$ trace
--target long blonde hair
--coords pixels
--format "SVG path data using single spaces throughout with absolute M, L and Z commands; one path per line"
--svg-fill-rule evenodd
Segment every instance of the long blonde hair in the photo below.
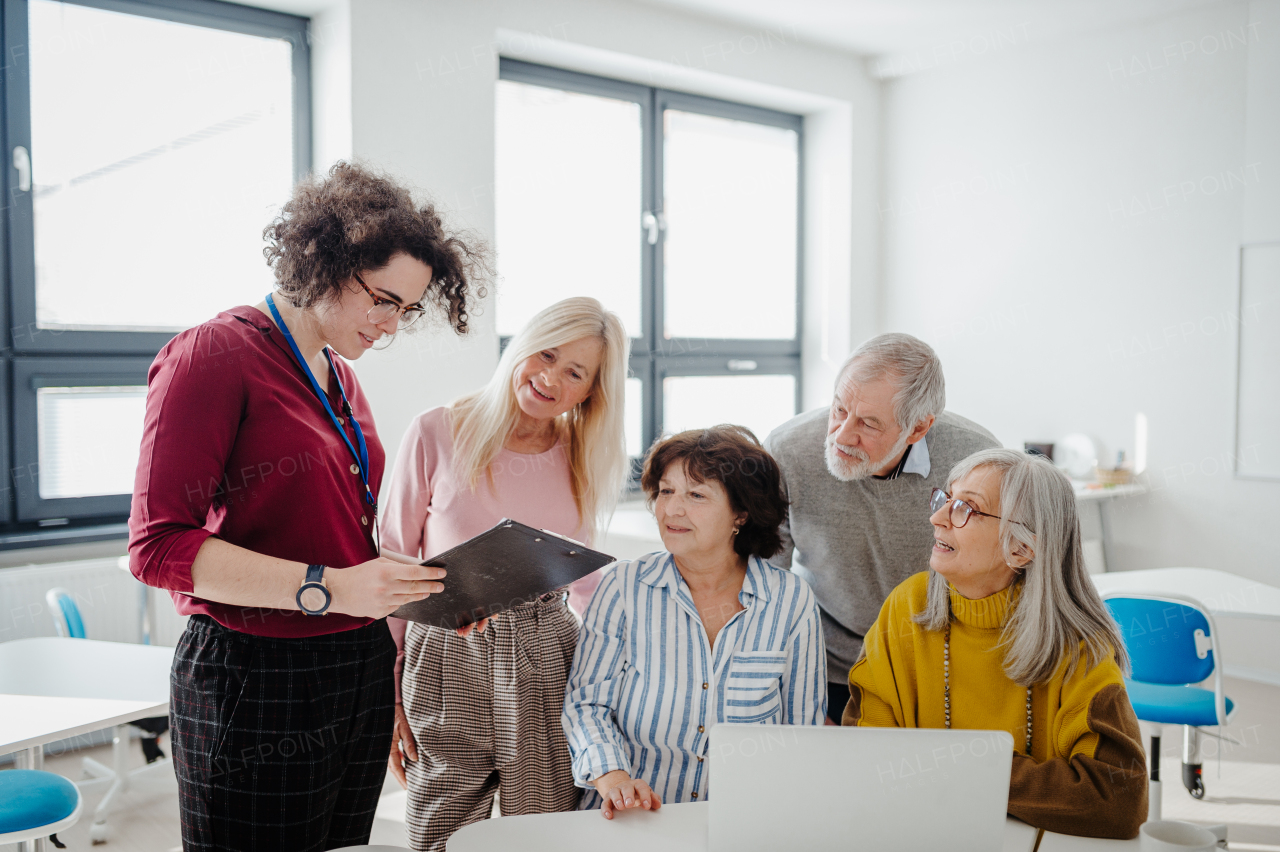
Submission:
M 628 471 L 624 426 L 624 394 L 630 342 L 619 318 L 591 297 L 573 297 L 556 303 L 536 314 L 510 342 L 487 386 L 451 403 L 456 470 L 461 480 L 477 490 L 482 477 L 491 476 L 490 466 L 519 420 L 520 410 L 513 388 L 515 371 L 529 356 L 584 338 L 596 338 L 602 343 L 602 359 L 588 398 L 558 419 L 557 428 L 566 438 L 572 490 L 580 518 L 593 538 L 615 506 L 625 484 Z
M 1111 656 L 1126 671 L 1129 663 L 1120 628 L 1109 613 L 1088 574 L 1084 561 L 1075 493 L 1067 477 L 1044 458 L 1007 449 L 989 449 L 974 453 L 957 464 L 949 473 L 947 488 L 976 468 L 992 469 L 1000 476 L 999 540 L 1004 558 L 1010 561 L 1020 545 L 1034 553 L 1015 582 L 1022 587 L 1016 605 L 1004 628 L 1000 643 L 1005 648 L 1004 669 L 1008 677 L 1023 687 L 1050 680 L 1065 659 L 1068 678 L 1082 660 L 1082 646 L 1090 668 Z M 913 619 L 928 630 L 941 631 L 951 618 L 948 580 L 929 568 L 926 608 Z

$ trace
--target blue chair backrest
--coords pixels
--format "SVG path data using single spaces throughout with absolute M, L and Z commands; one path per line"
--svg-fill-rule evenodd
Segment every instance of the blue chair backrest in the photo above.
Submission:
M 1201 649 L 1211 634 L 1209 622 L 1203 613 L 1192 607 L 1176 601 L 1128 597 L 1108 597 L 1105 603 L 1120 627 L 1132 664 L 1132 678 L 1139 682 L 1181 685 L 1199 683 L 1211 675 L 1215 664 L 1213 650 L 1198 651 L 1196 633 L 1201 632 Z
M 69 637 L 82 639 L 87 637 L 80 611 L 71 596 L 67 592 L 58 591 L 54 598 L 60 613 L 54 613 L 55 617 L 61 616 Z

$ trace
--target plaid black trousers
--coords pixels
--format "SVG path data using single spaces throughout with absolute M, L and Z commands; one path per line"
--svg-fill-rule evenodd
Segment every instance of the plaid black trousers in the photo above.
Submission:
M 394 717 L 393 667 L 397 650 L 384 620 L 353 630 L 315 637 L 291 639 L 253 636 L 221 626 L 205 615 L 192 616 L 176 650 L 171 676 L 171 721 L 173 758 L 178 784 L 184 850 L 286 850 L 307 852 L 367 844 L 387 768 Z

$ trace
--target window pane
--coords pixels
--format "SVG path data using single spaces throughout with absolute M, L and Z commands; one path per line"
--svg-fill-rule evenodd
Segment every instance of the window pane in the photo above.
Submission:
M 45 499 L 127 494 L 132 492 L 142 436 L 146 391 L 146 386 L 118 387 L 51 387 L 37 389 L 39 493 Z
M 630 337 L 641 336 L 642 123 L 640 106 L 636 103 L 505 81 L 497 83 L 495 172 L 496 242 L 501 283 L 497 291 L 496 322 L 499 335 L 515 335 L 535 312 L 569 296 L 593 296 L 619 315 Z
M 748 427 L 762 443 L 770 431 L 795 415 L 795 378 L 790 375 L 749 375 L 745 376 L 719 376 L 669 377 L 663 381 L 664 405 L 664 432 L 671 433 L 723 424 L 733 424 Z
M 233 33 L 47 0 L 29 0 L 31 105 L 37 323 L 48 328 L 179 330 L 202 322 L 230 306 L 258 302 L 274 282 L 262 256 L 261 231 L 290 194 L 293 178 L 291 46 L 287 41 Z
M 792 339 L 796 332 L 796 251 L 798 179 L 798 136 L 795 131 L 667 109 L 664 114 L 665 150 L 663 188 L 667 227 L 664 243 L 665 267 L 665 337 L 758 339 Z
M 624 404 L 626 448 L 628 456 L 634 458 L 639 456 L 644 452 L 643 439 L 643 407 L 642 398 L 643 388 L 642 381 L 637 378 L 627 378 L 625 384 L 625 393 Z

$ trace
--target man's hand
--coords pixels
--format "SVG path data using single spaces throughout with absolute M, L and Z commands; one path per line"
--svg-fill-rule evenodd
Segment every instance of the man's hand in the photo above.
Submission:
M 638 807 L 643 809 L 657 811 L 661 806 L 660 799 L 645 781 L 631 778 L 628 773 L 622 770 L 615 770 L 596 779 L 592 782 L 603 799 L 602 814 L 606 819 L 612 819 L 616 811 Z

